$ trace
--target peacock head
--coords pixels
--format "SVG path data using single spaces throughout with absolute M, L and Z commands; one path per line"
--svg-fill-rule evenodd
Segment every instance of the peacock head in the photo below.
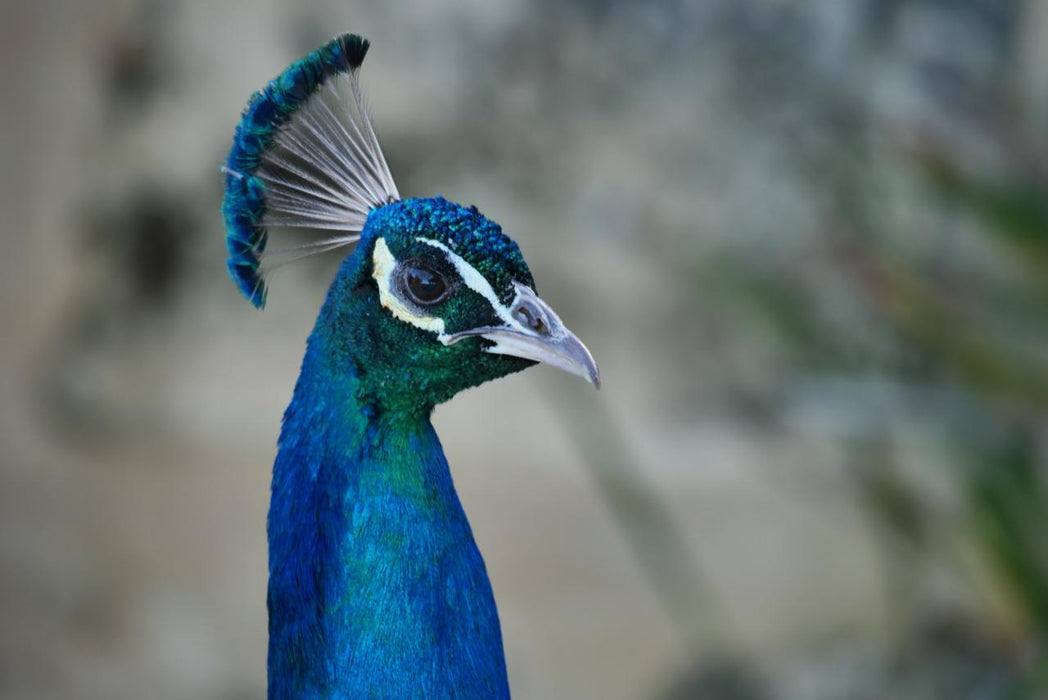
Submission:
M 414 405 L 432 406 L 469 387 L 543 362 L 580 376 L 599 387 L 599 370 L 588 350 L 535 292 L 533 279 L 516 243 L 474 207 L 466 207 L 438 198 L 400 200 L 371 211 L 354 253 L 344 262 L 326 305 L 330 329 L 345 339 L 346 355 L 357 359 L 354 369 L 366 390 L 388 406 L 403 397 Z
M 426 409 L 469 387 L 543 362 L 584 378 L 599 388 L 599 371 L 589 351 L 536 293 L 533 278 L 516 243 L 474 207 L 464 207 L 441 198 L 401 199 L 378 144 L 357 83 L 357 72 L 368 47 L 367 40 L 344 34 L 293 65 L 253 96 L 237 129 L 226 165 L 225 213 L 230 273 L 248 298 L 260 308 L 266 300 L 265 275 L 274 268 L 308 254 L 354 245 L 332 286 L 313 336 L 360 379 L 361 389 L 376 403 L 389 406 L 403 400 Z M 269 227 L 291 227 L 329 232 L 319 240 L 291 249 L 267 250 Z

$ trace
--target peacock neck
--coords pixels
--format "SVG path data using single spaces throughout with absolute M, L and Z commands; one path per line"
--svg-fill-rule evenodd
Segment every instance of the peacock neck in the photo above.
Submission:
M 453 486 L 449 468 L 426 411 L 388 412 L 367 402 L 361 379 L 322 313 L 311 339 L 292 401 L 286 413 L 274 469 L 269 517 L 269 699 L 318 700 L 322 698 L 509 697 L 499 622 L 484 564 Z

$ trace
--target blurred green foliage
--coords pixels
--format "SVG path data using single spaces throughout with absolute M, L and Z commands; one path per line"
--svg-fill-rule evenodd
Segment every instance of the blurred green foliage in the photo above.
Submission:
M 892 415 L 876 419 L 845 436 L 847 474 L 884 550 L 885 586 L 890 608 L 897 612 L 901 653 L 931 674 L 943 648 L 961 643 L 914 627 L 921 619 L 920 560 L 937 562 L 959 576 L 982 604 L 973 621 L 978 639 L 999 642 L 1015 672 L 1002 682 L 994 652 L 975 654 L 968 692 L 995 698 L 1043 697 L 1048 679 L 1048 437 L 1048 182 L 1016 156 L 1006 163 L 1006 175 L 973 174 L 954 161 L 948 149 L 898 147 L 892 156 L 911 177 L 910 185 L 937 208 L 940 231 L 900 229 L 882 209 L 881 190 L 861 155 L 846 159 L 835 177 L 829 227 L 815 233 L 798 255 L 782 260 L 744 246 L 696 263 L 665 259 L 666 269 L 675 269 L 691 303 L 723 318 L 738 332 L 761 344 L 777 369 L 773 385 L 746 386 L 744 375 L 728 392 L 755 429 L 785 430 L 798 383 L 821 385 L 843 378 L 890 386 L 901 398 Z M 672 520 L 661 514 L 657 496 L 644 482 L 638 460 L 631 460 L 611 417 L 593 407 L 580 407 L 573 430 L 612 511 L 638 554 L 638 560 L 680 626 L 711 624 L 730 639 L 730 623 L 697 565 L 691 561 Z M 935 475 L 947 481 L 954 503 L 944 507 L 900 464 L 895 448 L 900 424 L 915 423 L 942 447 L 948 466 Z M 865 400 L 862 394 L 850 396 L 851 409 Z M 690 688 L 705 687 L 709 673 Z

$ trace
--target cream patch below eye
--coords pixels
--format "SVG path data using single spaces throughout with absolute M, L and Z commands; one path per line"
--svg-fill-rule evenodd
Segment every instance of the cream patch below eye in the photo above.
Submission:
M 445 328 L 444 320 L 438 317 L 419 315 L 407 307 L 394 293 L 392 289 L 392 279 L 398 264 L 383 238 L 377 238 L 375 242 L 372 256 L 373 270 L 372 276 L 376 280 L 379 292 L 379 298 L 381 305 L 392 313 L 394 317 L 421 329 L 437 333 L 439 339 L 443 340 Z

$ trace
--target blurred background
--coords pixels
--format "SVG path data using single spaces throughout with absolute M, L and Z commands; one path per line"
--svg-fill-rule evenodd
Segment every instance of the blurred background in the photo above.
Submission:
M 497 594 L 515 698 L 683 699 L 1048 698 L 1048 3 L 1037 0 L 384 1 L 14 0 L 0 10 L 0 647 L 0 699 L 256 699 L 265 697 L 265 516 L 275 440 L 309 331 L 338 259 L 308 260 L 274 276 L 266 313 L 253 311 L 225 276 L 219 168 L 246 97 L 286 65 L 341 31 L 359 32 L 374 42 L 361 78 L 401 193 L 474 203 L 518 240 L 546 297 L 596 354 L 606 382 L 601 393 L 542 367 L 463 394 L 434 416 Z

